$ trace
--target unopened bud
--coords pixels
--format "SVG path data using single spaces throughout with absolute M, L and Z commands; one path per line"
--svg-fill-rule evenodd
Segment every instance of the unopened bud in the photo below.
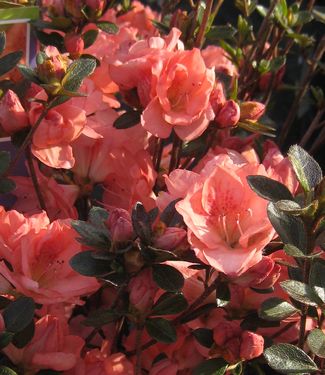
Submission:
M 265 110 L 265 105 L 259 102 L 252 101 L 249 101 L 241 103 L 240 108 L 240 120 L 246 120 L 257 121 L 263 114 Z
M 64 40 L 64 44 L 66 49 L 73 58 L 77 58 L 83 53 L 84 49 L 84 41 L 81 35 L 76 34 L 72 33 L 73 34 L 66 34 Z
M 1 100 L 0 103 L 0 124 L 2 128 L 6 133 L 10 135 L 23 128 L 27 127 L 29 124 L 27 115 L 16 93 L 11 90 L 8 90 Z
M 110 213 L 109 217 L 106 222 L 107 227 L 110 231 L 113 242 L 123 242 L 132 239 L 133 233 L 131 218 L 129 212 L 123 209 L 116 208 Z
M 240 118 L 240 109 L 238 104 L 233 100 L 228 100 L 221 109 L 217 115 L 215 119 L 215 121 L 217 124 L 219 128 L 223 128 L 234 127 L 238 122 Z

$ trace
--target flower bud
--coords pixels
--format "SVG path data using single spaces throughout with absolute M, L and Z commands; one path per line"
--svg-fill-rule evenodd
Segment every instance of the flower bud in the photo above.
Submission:
M 238 104 L 233 100 L 228 100 L 223 106 L 217 115 L 215 119 L 215 121 L 217 124 L 219 128 L 226 128 L 235 126 L 238 122 L 240 118 L 240 109 Z
M 67 68 L 69 64 L 67 58 L 59 54 L 55 56 L 51 56 L 47 59 L 45 59 L 42 63 L 37 66 L 36 71 L 37 69 L 38 78 L 44 83 L 51 84 L 55 85 L 61 82 L 66 72 Z
M 246 120 L 257 121 L 263 114 L 265 110 L 265 105 L 261 103 L 253 101 L 249 101 L 241 103 L 240 108 L 240 120 Z
M 149 310 L 152 306 L 157 289 L 156 285 L 152 278 L 151 270 L 147 268 L 139 274 L 131 279 L 130 283 L 128 284 L 128 288 L 130 293 L 129 298 L 130 303 L 140 312 L 145 312 Z
M 86 0 L 85 2 L 87 7 L 89 8 L 91 14 L 90 15 L 92 16 L 99 17 L 102 15 L 103 9 L 104 9 L 106 5 L 106 1 L 104 0 Z
M 240 357 L 241 359 L 245 360 L 249 360 L 258 357 L 263 353 L 264 347 L 264 341 L 263 337 L 259 335 L 249 331 L 244 331 L 241 336 Z
M 29 124 L 27 115 L 18 97 L 12 90 L 8 90 L 0 102 L 0 124 L 2 128 L 6 133 L 10 135 L 28 126 Z
M 217 82 L 211 93 L 210 98 L 210 103 L 212 107 L 215 114 L 216 115 L 217 115 L 226 102 L 226 100 L 223 87 L 221 83 L 219 82 Z
M 167 227 L 165 231 L 160 237 L 156 238 L 154 242 L 154 246 L 161 249 L 172 251 L 180 245 L 181 245 L 185 238 L 187 233 L 184 229 L 175 227 Z
M 123 242 L 132 239 L 133 233 L 133 229 L 131 219 L 129 212 L 123 209 L 116 208 L 110 213 L 109 217 L 106 222 L 107 227 L 110 231 L 113 242 Z
M 69 54 L 75 58 L 76 58 L 83 53 L 84 49 L 84 41 L 81 35 L 76 34 L 72 33 L 69 33 L 65 35 L 64 42 L 65 47 Z

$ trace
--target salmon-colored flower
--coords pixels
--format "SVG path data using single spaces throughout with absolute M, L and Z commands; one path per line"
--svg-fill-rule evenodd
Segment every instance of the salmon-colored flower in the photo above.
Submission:
M 157 81 L 156 86 L 156 95 L 149 103 L 142 114 L 141 123 L 148 132 L 160 138 L 167 138 L 173 129 L 180 138 L 184 140 L 191 140 L 200 136 L 214 117 L 214 113 L 209 101 L 215 80 L 215 74 L 213 70 L 207 68 L 201 54 L 200 50 L 195 49 L 188 51 L 177 51 L 166 61 L 164 65 L 155 72 Z
M 25 373 L 29 373 L 33 374 L 42 369 L 49 369 L 57 371 L 64 371 L 69 370 L 75 366 L 80 356 L 80 352 L 84 343 L 83 339 L 77 336 L 70 335 L 67 323 L 54 316 L 46 315 L 37 321 L 35 325 L 35 333 L 31 342 L 26 345 L 23 349 L 18 349 L 11 344 L 3 350 L 14 364 L 24 369 Z
M 20 101 L 18 97 L 12 90 L 8 90 L 2 98 L 0 102 L 0 126 L 6 133 L 10 135 L 26 127 L 28 127 L 29 123 L 27 114 Z
M 0 235 L 2 239 L 0 249 L 1 258 L 5 260 L 0 262 L 0 273 L 21 293 L 31 297 L 38 303 L 45 304 L 64 302 L 79 303 L 81 296 L 96 291 L 100 285 L 95 278 L 84 277 L 75 272 L 69 264 L 69 260 L 77 253 L 81 251 L 81 246 L 76 240 L 76 232 L 72 229 L 68 220 L 57 220 L 50 224 L 45 216 L 41 214 L 26 218 L 22 215 L 13 211 L 0 215 Z

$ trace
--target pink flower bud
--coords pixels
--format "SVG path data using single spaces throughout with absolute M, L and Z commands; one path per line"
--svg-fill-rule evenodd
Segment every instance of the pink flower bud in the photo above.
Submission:
M 263 353 L 264 345 L 264 341 L 263 337 L 259 335 L 249 331 L 244 331 L 241 336 L 240 357 L 241 359 L 245 360 L 249 360 L 255 358 L 259 356 Z
M 216 115 L 218 114 L 221 109 L 224 105 L 226 101 L 226 100 L 223 87 L 221 83 L 219 82 L 217 82 L 211 93 L 210 98 L 210 103 L 212 107 L 215 114 Z
M 233 100 L 228 100 L 223 106 L 217 115 L 215 119 L 215 121 L 217 124 L 219 128 L 226 128 L 235 126 L 238 122 L 240 118 L 240 109 L 238 104 Z
M 155 247 L 166 250 L 172 251 L 176 248 L 183 242 L 186 237 L 187 234 L 185 230 L 181 228 L 173 227 L 167 227 L 165 231 L 160 237 L 156 238 L 156 239 L 154 243 Z
M 0 122 L 1 126 L 6 133 L 11 134 L 28 126 L 29 124 L 27 115 L 18 97 L 12 90 L 8 90 L 0 102 Z
M 113 210 L 110 214 L 108 220 L 107 218 L 106 224 L 111 233 L 111 235 L 113 242 L 121 242 L 129 240 L 132 238 L 133 231 L 131 219 L 129 212 L 123 209 L 118 208 Z
M 245 102 L 240 105 L 240 119 L 242 120 L 246 120 L 257 121 L 263 114 L 265 110 L 265 105 L 261 103 L 253 101 L 247 101 L 249 102 Z
M 97 11 L 95 12 L 100 12 L 104 9 L 106 1 L 104 0 L 86 0 L 86 5 L 92 10 Z
M 133 278 L 131 280 L 128 286 L 130 294 L 129 295 L 129 301 L 138 311 L 143 312 L 148 311 L 152 306 L 157 289 L 157 287 L 152 278 L 151 270 L 147 268 L 139 274 Z
M 84 47 L 84 41 L 80 34 L 69 33 L 71 34 L 66 34 L 64 40 L 64 44 L 66 49 L 70 54 L 71 55 L 78 56 L 83 53 Z

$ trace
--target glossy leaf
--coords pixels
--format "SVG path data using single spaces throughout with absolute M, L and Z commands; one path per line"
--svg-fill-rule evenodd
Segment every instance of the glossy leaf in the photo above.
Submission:
M 281 183 L 277 181 L 264 176 L 248 176 L 247 179 L 249 185 L 253 191 L 263 198 L 273 202 L 277 202 L 277 201 L 286 199 L 290 200 L 294 198 L 291 193 L 286 186 Z
M 154 280 L 160 288 L 167 291 L 174 292 L 179 290 L 183 288 L 184 284 L 184 278 L 181 272 L 175 268 L 169 265 L 165 264 L 156 264 L 152 266 L 152 274 Z
M 68 68 L 65 76 L 62 81 L 62 87 L 66 90 L 73 92 L 73 91 L 77 91 L 80 87 L 84 78 L 88 77 L 92 74 L 96 67 L 96 61 L 93 59 L 82 58 L 84 59 L 75 60 Z
M 183 311 L 188 307 L 188 303 L 183 294 L 178 293 L 176 294 L 167 292 L 162 295 L 157 301 L 153 307 L 151 313 L 151 315 L 166 315 L 177 314 Z
M 96 24 L 99 29 L 109 34 L 116 34 L 119 30 L 118 26 L 115 24 L 111 22 L 107 21 L 100 21 L 102 22 L 97 22 Z
M 258 313 L 260 318 L 271 321 L 277 321 L 288 318 L 290 316 L 298 312 L 298 310 L 288 302 L 279 298 L 275 297 L 267 300 L 263 302 L 260 308 Z
M 299 374 L 307 372 L 315 372 L 318 370 L 317 366 L 313 360 L 301 349 L 293 345 L 289 344 L 282 343 L 280 344 L 274 345 L 268 348 L 264 352 L 264 356 L 266 360 L 270 367 L 279 372 L 283 374 Z
M 131 111 L 131 110 L 126 112 L 121 115 L 114 121 L 113 126 L 117 129 L 127 129 L 133 127 L 138 124 L 140 123 L 141 117 L 141 112 L 137 111 Z
M 159 342 L 161 342 L 169 344 L 175 342 L 177 338 L 177 335 L 175 327 L 167 320 L 162 318 L 151 318 L 146 320 L 145 325 L 147 331 L 150 336 Z
M 211 329 L 203 328 L 199 328 L 192 331 L 192 334 L 199 343 L 203 346 L 210 349 L 212 346 L 214 342 L 213 336 L 213 332 Z
M 317 306 L 321 303 L 311 288 L 306 284 L 299 281 L 293 280 L 285 280 L 287 281 L 280 282 L 281 287 L 287 292 L 289 296 L 297 301 L 298 301 L 307 305 L 313 306 Z
M 316 355 L 321 358 L 325 358 L 325 335 L 322 330 L 318 329 L 313 329 L 309 334 L 307 338 L 307 343 L 311 351 Z
M 35 304 L 32 298 L 27 297 L 23 296 L 25 297 L 20 297 L 16 300 L 12 302 L 7 306 L 3 312 L 3 317 L 5 324 L 6 330 L 15 333 L 20 332 L 26 328 L 30 324 L 34 317 Z
M 84 276 L 95 277 L 99 277 L 107 275 L 111 271 L 110 266 L 110 261 L 106 262 L 102 260 L 92 258 L 92 251 L 83 251 L 73 256 L 69 263 L 73 270 Z
M 0 76 L 1 76 L 7 73 L 16 66 L 22 57 L 23 53 L 20 51 L 14 51 L 16 52 L 12 52 L 0 58 Z

